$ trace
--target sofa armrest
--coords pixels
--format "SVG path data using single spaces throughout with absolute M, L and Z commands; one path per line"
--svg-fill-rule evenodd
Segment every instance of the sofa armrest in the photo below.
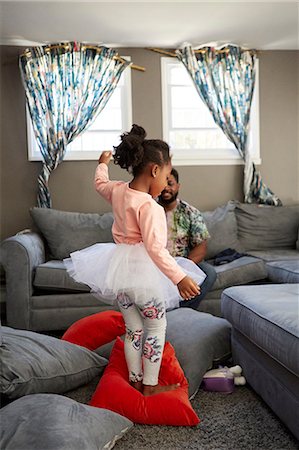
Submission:
M 6 303 L 7 325 L 22 329 L 29 329 L 30 317 L 30 301 L 33 291 L 33 280 L 36 266 L 45 262 L 45 247 L 42 239 L 36 232 L 26 232 L 11 237 L 3 241 L 1 245 L 1 259 L 6 275 Z

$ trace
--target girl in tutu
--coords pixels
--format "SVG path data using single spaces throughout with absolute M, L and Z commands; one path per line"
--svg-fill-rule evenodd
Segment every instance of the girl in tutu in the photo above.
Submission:
M 166 324 L 166 307 L 177 307 L 181 299 L 187 300 L 197 295 L 200 290 L 198 285 L 203 281 L 205 275 L 192 261 L 182 258 L 177 262 L 166 249 L 167 233 L 165 214 L 163 208 L 154 200 L 167 185 L 167 180 L 172 168 L 168 145 L 160 140 L 147 140 L 145 130 L 134 124 L 131 131 L 122 135 L 120 145 L 114 148 L 114 163 L 127 170 L 133 175 L 132 181 L 128 183 L 121 181 L 109 181 L 108 166 L 113 152 L 103 152 L 99 159 L 99 163 L 95 175 L 95 187 L 98 193 L 113 205 L 114 221 L 112 230 L 115 243 L 97 244 L 71 254 L 71 258 L 65 261 L 68 271 L 77 281 L 89 285 L 93 292 L 105 297 L 107 302 L 116 301 L 123 315 L 126 326 L 125 353 L 131 384 L 145 395 L 150 395 L 174 389 L 177 385 L 162 386 L 158 384 L 158 378 L 165 340 Z

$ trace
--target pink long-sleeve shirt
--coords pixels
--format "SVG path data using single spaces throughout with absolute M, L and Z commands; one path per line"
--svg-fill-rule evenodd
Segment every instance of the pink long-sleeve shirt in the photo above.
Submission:
M 128 183 L 121 181 L 109 181 L 108 168 L 106 164 L 102 163 L 97 166 L 95 177 L 95 185 L 96 191 L 112 204 L 114 219 L 112 230 L 113 236 L 116 243 L 136 244 L 142 242 L 151 258 L 157 266 L 174 284 L 178 284 L 186 275 L 166 249 L 167 239 L 167 227 L 164 209 L 147 193 L 135 190 L 130 188 Z

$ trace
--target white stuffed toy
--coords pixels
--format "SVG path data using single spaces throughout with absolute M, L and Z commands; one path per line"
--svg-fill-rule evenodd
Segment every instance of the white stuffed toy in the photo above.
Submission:
M 222 367 L 215 369 L 206 372 L 203 378 L 202 386 L 206 391 L 224 392 L 229 393 L 233 392 L 236 385 L 246 385 L 246 380 L 244 376 L 241 376 L 242 372 L 242 368 L 238 365 L 229 368 L 227 367 Z
M 234 385 L 244 385 L 246 384 L 246 380 L 244 376 L 241 376 L 242 372 L 242 368 L 238 365 L 228 368 L 226 367 L 227 370 L 233 374 L 234 378 Z

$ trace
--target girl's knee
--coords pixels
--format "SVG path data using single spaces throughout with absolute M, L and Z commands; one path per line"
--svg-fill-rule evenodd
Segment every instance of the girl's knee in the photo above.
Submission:
M 158 319 L 151 319 L 145 320 L 144 327 L 146 332 L 154 333 L 160 335 L 165 335 L 166 333 L 166 329 L 167 325 L 166 318 L 162 317 L 164 318 Z

